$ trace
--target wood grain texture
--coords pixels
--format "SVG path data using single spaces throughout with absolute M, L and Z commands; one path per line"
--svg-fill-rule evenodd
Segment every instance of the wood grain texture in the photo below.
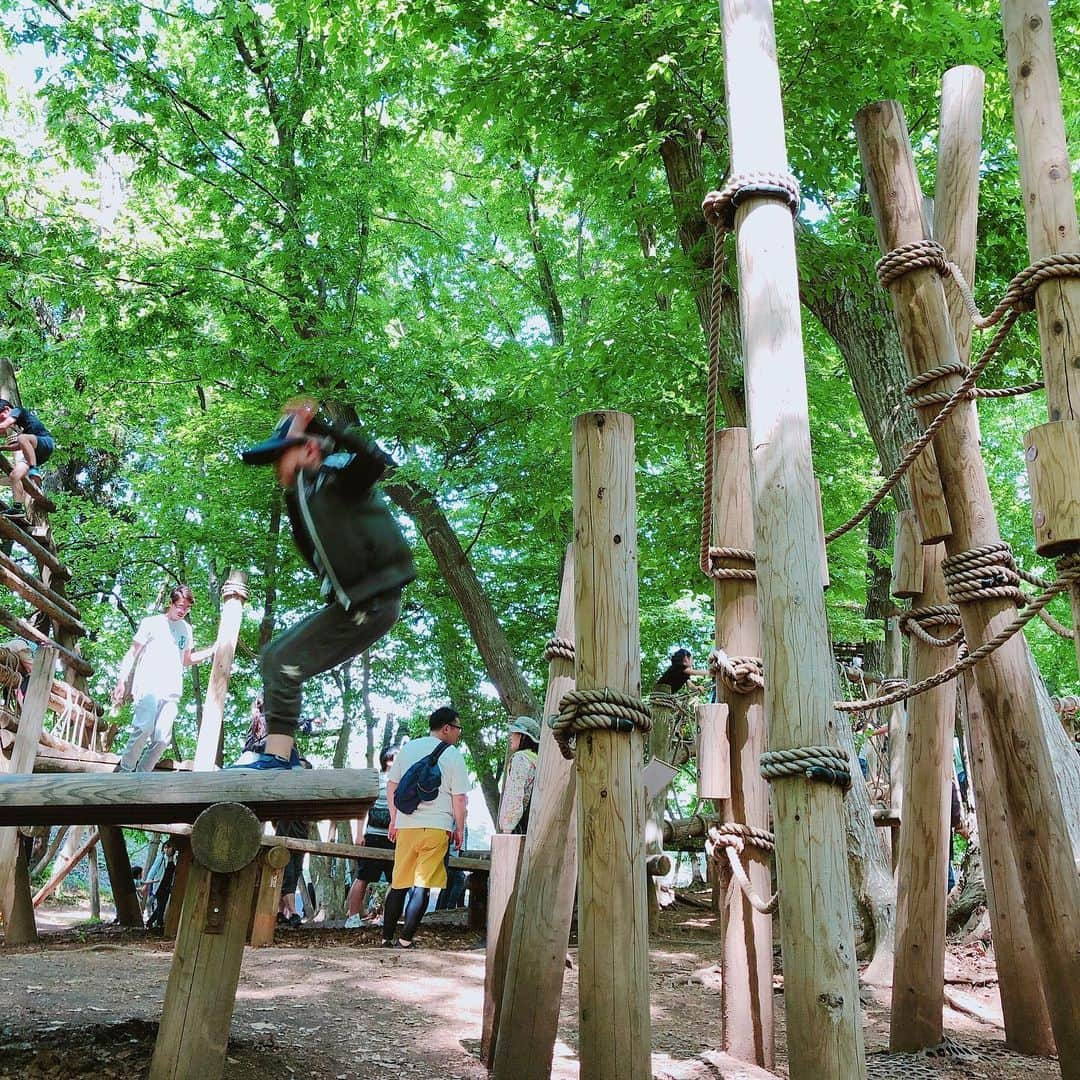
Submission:
M 362 815 L 377 796 L 377 773 L 373 770 L 282 770 L 267 773 L 233 769 L 210 773 L 146 773 L 95 775 L 0 775 L 0 825 L 39 824 L 122 824 L 193 821 L 207 806 L 224 801 L 245 803 L 261 820 L 290 819 L 348 818 Z
M 1033 262 L 1049 255 L 1080 251 L 1080 236 L 1071 163 L 1067 143 L 1049 3 L 1045 0 L 1002 0 L 1001 7 L 1025 211 L 1029 257 Z M 1036 293 L 1036 309 L 1050 421 L 1080 418 L 1080 278 L 1049 280 Z M 1075 34 L 1075 28 L 1064 27 L 1063 32 Z
M 218 1080 L 224 1073 L 227 1046 L 257 870 L 255 862 L 232 874 L 216 874 L 196 863 L 191 869 L 186 888 L 184 910 L 166 990 L 161 1022 L 150 1070 L 150 1080 L 187 1080 L 193 1076 L 205 1080 Z
M 904 752 L 904 797 L 896 866 L 898 888 L 890 1036 L 890 1049 L 896 1052 L 916 1050 L 940 1044 L 942 1037 L 950 781 L 952 769 L 952 740 L 956 695 L 955 682 L 948 682 L 909 700 Z M 934 647 L 913 636 L 910 640 L 909 682 L 913 684 L 943 671 L 956 660 L 957 645 Z M 947 603 L 941 568 L 944 548 L 940 544 L 923 547 L 925 590 L 911 601 L 916 608 Z M 951 626 L 928 631 L 934 636 L 946 637 L 954 630 Z
M 793 223 L 788 207 L 776 200 L 751 195 L 741 202 L 736 215 L 738 268 L 748 402 L 762 656 L 766 673 L 765 703 L 770 750 L 837 743 L 832 698 L 831 661 L 821 584 Z M 801 1080 L 857 1079 L 866 1076 L 846 854 L 845 815 L 840 789 L 799 779 L 783 779 L 771 785 L 780 886 L 780 915 L 790 1071 Z M 721 5 L 732 173 L 788 170 L 771 4 L 766 0 L 723 0 Z
M 727 891 L 721 920 L 723 997 L 722 1032 L 724 1050 L 743 1060 L 771 1069 L 775 1058 L 774 1013 L 772 985 L 773 917 L 756 911 L 737 886 Z M 746 694 L 734 692 L 717 679 L 716 694 L 728 713 L 726 759 L 729 789 L 718 806 L 724 821 L 743 823 L 767 830 L 770 826 L 769 787 L 757 766 L 767 743 L 762 690 Z M 753 500 L 751 483 L 749 433 L 744 427 L 717 431 L 713 449 L 712 535 L 716 546 L 754 551 Z M 714 584 L 714 644 L 735 656 L 761 657 L 761 633 L 756 583 L 733 579 L 717 579 Z M 741 858 L 756 892 L 765 898 L 772 893 L 771 855 L 747 845 Z M 745 567 L 745 563 L 721 559 L 721 565 Z M 820 516 L 820 494 L 815 492 L 816 508 Z
M 520 869 L 509 952 L 492 1071 L 496 1080 L 546 1080 L 550 1075 L 558 1022 L 577 875 L 575 776 L 573 762 L 564 758 L 547 723 L 541 729 L 537 774 L 532 797 L 529 826 Z M 555 637 L 574 642 L 574 604 L 575 548 L 569 545 L 564 562 Z M 544 717 L 557 713 L 560 698 L 575 687 L 574 661 L 556 656 L 550 660 Z
M 920 528 L 914 510 L 905 510 L 898 513 L 890 591 L 893 595 L 900 598 L 911 598 L 922 593 L 924 586 L 924 562 L 921 551 L 922 545 Z
M 1008 816 L 1014 852 L 1020 864 L 1025 902 L 1064 1076 L 1080 1077 L 1080 996 L 1073 992 L 1080 981 L 1080 884 L 1050 751 L 1036 706 L 1036 692 L 1022 636 L 1015 636 L 974 668 L 976 682 L 990 721 L 990 741 Z M 882 252 L 926 237 L 920 189 L 902 111 L 896 102 L 878 102 L 859 111 L 856 125 Z M 954 529 L 945 546 L 950 556 L 1001 540 L 978 443 L 973 407 L 964 402 L 944 425 L 935 440 L 940 473 Z M 913 271 L 889 286 L 905 353 L 912 375 L 960 360 L 939 275 L 930 269 Z M 1016 608 L 1011 602 L 994 599 L 963 604 L 961 614 L 969 649 L 987 641 L 1012 620 Z M 955 385 L 955 376 L 941 382 Z
M 908 473 L 908 479 L 913 506 L 919 525 L 919 532 L 924 544 L 938 543 L 951 535 L 952 528 L 947 506 L 942 493 L 935 451 L 932 442 L 916 457 Z M 905 454 L 913 444 L 909 443 L 903 447 Z
M 489 882 L 486 937 L 486 954 L 482 1024 L 481 1058 L 488 1067 L 492 1065 L 497 1041 L 510 942 L 514 920 L 514 909 L 525 841 L 525 835 L 495 834 L 492 838 L 492 860 Z
M 19 726 L 9 759 L 0 754 L 0 769 L 6 769 L 7 775 L 0 774 L 0 783 L 8 785 L 18 782 L 14 775 L 32 772 L 37 752 L 52 684 L 52 677 L 58 650 L 44 646 L 35 654 L 29 683 L 20 713 Z M 0 912 L 9 919 L 13 909 L 15 884 L 15 873 L 19 842 L 17 830 L 12 827 L 0 827 Z M 14 826 L 35 822 L 6 821 L 0 816 L 0 826 Z
M 969 782 L 975 794 L 983 865 L 1007 1044 L 1019 1052 L 1044 1056 L 1053 1052 L 1054 1042 L 1036 962 L 1016 866 L 1005 821 L 1000 790 L 988 744 L 987 717 L 970 671 L 958 685 L 970 751 L 968 765 Z M 974 66 L 952 68 L 943 75 L 935 201 L 934 234 L 973 287 L 975 283 L 984 73 Z M 948 289 L 945 295 L 961 361 L 970 361 L 972 318 L 957 289 Z M 1038 507 L 1033 484 L 1031 505 Z M 1080 443 L 1072 467 L 1080 455 Z
M 277 916 L 280 906 L 284 867 L 289 861 L 288 849 L 277 845 L 265 849 L 262 857 L 248 943 L 254 948 L 273 945 Z
M 194 761 L 194 770 L 203 771 L 210 770 L 220 763 L 219 749 L 221 744 L 224 705 L 233 661 L 235 654 L 247 591 L 247 575 L 243 571 L 231 570 L 222 591 L 221 612 L 205 702 L 203 706 Z
M 642 771 L 645 738 L 636 730 L 629 734 L 601 730 L 581 734 L 576 742 L 579 873 L 579 1008 L 581 1072 L 588 1080 L 646 1080 L 651 1077 L 647 908 L 644 838 L 646 802 Z M 575 558 L 576 681 L 579 691 L 605 688 L 640 697 L 640 676 L 633 420 L 626 414 L 596 411 L 578 417 L 574 421 L 573 467 Z

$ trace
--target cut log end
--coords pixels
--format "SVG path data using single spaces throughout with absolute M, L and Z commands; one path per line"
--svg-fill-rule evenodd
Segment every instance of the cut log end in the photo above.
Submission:
M 258 819 L 250 809 L 240 803 L 216 803 L 200 813 L 192 827 L 191 840 L 193 856 L 199 864 L 216 873 L 232 873 L 244 867 L 254 859 L 260 848 L 262 828 Z

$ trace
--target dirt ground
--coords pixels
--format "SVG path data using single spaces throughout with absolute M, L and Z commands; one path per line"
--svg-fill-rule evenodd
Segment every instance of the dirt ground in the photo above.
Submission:
M 482 1011 L 484 950 L 459 917 L 441 915 L 448 923 L 421 928 L 414 953 L 378 948 L 378 929 L 336 930 L 313 926 L 279 930 L 275 947 L 245 951 L 225 1074 L 228 1080 L 469 1080 L 488 1075 L 478 1060 Z M 0 952 L 0 1080 L 66 1080 L 70 1077 L 134 1080 L 147 1075 L 172 953 L 171 943 L 143 932 L 80 923 L 86 912 L 45 907 L 40 915 L 41 945 Z M 651 948 L 651 998 L 654 1077 L 664 1080 L 701 1080 L 729 1075 L 708 1061 L 709 1051 L 720 1050 L 718 941 L 712 913 L 680 903 L 666 913 Z M 888 994 L 862 989 L 869 1077 L 1049 1080 L 1060 1076 L 1056 1062 L 1007 1054 L 1001 1029 L 946 1007 L 944 1025 L 961 1049 L 943 1060 L 883 1057 L 888 1037 Z M 1000 1013 L 991 960 L 977 947 L 949 950 L 946 975 L 950 986 Z M 577 1078 L 577 951 L 571 947 L 552 1078 Z M 785 1076 L 782 978 L 777 977 L 778 1074 Z

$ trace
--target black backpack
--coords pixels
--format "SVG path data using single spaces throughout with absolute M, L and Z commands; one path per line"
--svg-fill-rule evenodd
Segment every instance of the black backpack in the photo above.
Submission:
M 439 745 L 405 771 L 394 793 L 394 804 L 399 811 L 406 814 L 414 813 L 421 803 L 433 801 L 438 795 L 442 778 L 441 770 L 437 761 L 450 744 L 440 741 Z

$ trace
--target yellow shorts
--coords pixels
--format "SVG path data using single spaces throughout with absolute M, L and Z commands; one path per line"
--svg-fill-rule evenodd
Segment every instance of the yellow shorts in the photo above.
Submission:
M 415 885 L 424 888 L 446 888 L 447 876 L 444 860 L 449 846 L 449 834 L 445 830 L 429 828 L 399 829 L 396 838 L 396 851 L 393 869 L 392 889 L 406 889 Z

